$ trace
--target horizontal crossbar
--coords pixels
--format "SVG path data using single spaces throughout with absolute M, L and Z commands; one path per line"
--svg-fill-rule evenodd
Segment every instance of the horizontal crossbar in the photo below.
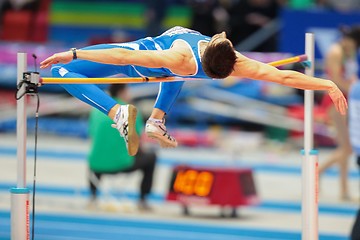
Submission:
M 183 81 L 196 80 L 201 80 L 201 78 L 181 77 L 122 77 L 114 78 L 116 77 L 104 78 L 57 78 L 45 77 L 40 79 L 40 84 L 99 84 L 115 84 L 134 83 L 157 82 Z M 280 60 L 268 63 L 270 65 L 276 67 L 298 62 L 302 62 L 307 60 L 307 55 L 299 55 L 296 56 Z

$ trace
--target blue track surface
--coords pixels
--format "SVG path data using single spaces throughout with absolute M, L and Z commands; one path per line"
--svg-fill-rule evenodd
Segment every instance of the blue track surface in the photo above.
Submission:
M 141 240 L 145 239 L 150 240 L 167 240 L 171 239 L 192 240 L 211 240 L 224 239 L 228 240 L 243 239 L 253 240 L 268 239 L 278 240 L 285 239 L 301 239 L 301 232 L 267 230 L 254 228 L 230 227 L 218 226 L 215 224 L 200 224 L 186 223 L 152 220 L 138 220 L 122 218 L 105 218 L 94 216 L 83 216 L 52 214 L 44 214 L 38 213 L 36 219 L 36 228 L 35 235 L 37 240 L 68 239 L 85 239 L 89 240 L 96 239 L 118 239 Z M 10 232 L 9 219 L 10 217 L 9 212 L 0 212 L 0 235 L 1 239 L 10 239 L 8 232 Z M 326 240 L 335 240 L 348 239 L 344 236 L 332 236 L 321 234 L 319 239 Z

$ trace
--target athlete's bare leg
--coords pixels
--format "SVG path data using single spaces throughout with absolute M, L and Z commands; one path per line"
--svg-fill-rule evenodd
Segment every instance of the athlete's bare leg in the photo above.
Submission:
M 349 200 L 350 196 L 349 197 L 348 182 L 348 160 L 352 153 L 352 149 L 351 147 L 349 134 L 347 125 L 347 121 L 345 116 L 341 115 L 336 111 L 334 107 L 329 108 L 329 115 L 334 125 L 336 132 L 337 148 L 333 151 L 328 159 L 324 163 L 320 165 L 319 170 L 319 176 L 323 173 L 330 167 L 335 164 L 337 164 L 339 169 L 340 191 L 340 198 L 343 200 Z

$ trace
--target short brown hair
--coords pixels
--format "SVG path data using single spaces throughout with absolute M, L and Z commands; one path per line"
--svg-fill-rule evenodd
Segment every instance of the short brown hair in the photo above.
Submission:
M 208 45 L 205 50 L 201 60 L 203 69 L 206 75 L 212 78 L 220 79 L 225 78 L 231 74 L 234 69 L 234 67 L 236 60 L 236 54 L 233 47 L 229 41 L 224 41 L 214 44 Z

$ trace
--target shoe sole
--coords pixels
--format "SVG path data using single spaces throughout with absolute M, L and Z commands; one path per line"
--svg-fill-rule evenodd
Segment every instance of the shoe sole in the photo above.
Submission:
M 147 136 L 152 139 L 156 140 L 162 148 L 174 148 L 178 146 L 177 142 L 170 141 L 164 140 L 164 136 L 156 132 L 146 132 Z
M 129 131 L 128 136 L 128 152 L 130 156 L 134 156 L 138 152 L 139 144 L 139 137 L 136 132 L 136 128 L 135 126 L 136 122 L 137 110 L 135 106 L 131 105 L 129 105 L 128 110 L 128 122 L 129 126 L 128 127 Z

